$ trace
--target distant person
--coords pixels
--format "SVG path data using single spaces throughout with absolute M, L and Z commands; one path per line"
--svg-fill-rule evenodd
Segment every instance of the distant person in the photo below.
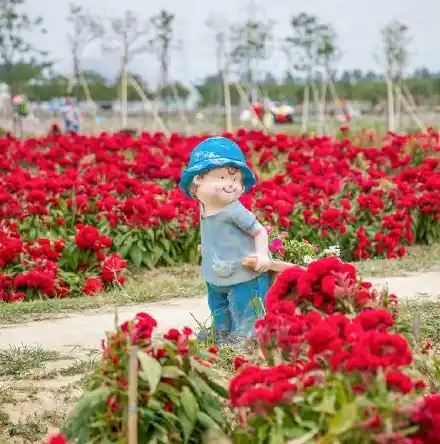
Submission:
M 64 124 L 64 131 L 67 133 L 71 132 L 78 133 L 80 130 L 80 113 L 77 104 L 73 103 L 70 97 L 65 98 L 65 105 L 62 112 L 63 116 Z
M 351 122 L 352 117 L 349 106 L 345 97 L 342 97 L 340 101 L 340 102 L 342 106 L 342 110 L 345 120 L 347 124 Z
M 24 120 L 28 115 L 28 109 L 26 101 L 23 96 L 15 96 L 12 100 L 13 122 L 14 128 L 14 132 L 19 131 L 21 137 L 23 137 L 24 131 Z

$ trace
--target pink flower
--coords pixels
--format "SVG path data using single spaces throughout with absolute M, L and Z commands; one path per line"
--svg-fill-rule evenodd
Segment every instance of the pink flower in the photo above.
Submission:
M 271 252 L 275 252 L 282 249 L 283 247 L 283 243 L 281 239 L 279 238 L 275 238 L 271 243 L 269 249 Z

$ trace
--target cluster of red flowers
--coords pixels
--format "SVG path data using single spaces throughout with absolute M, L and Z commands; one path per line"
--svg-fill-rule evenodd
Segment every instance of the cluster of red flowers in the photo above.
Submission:
M 290 238 L 320 239 L 331 245 L 339 245 L 346 259 L 364 259 L 374 256 L 393 258 L 404 255 L 406 246 L 416 242 L 430 242 L 440 239 L 439 223 L 440 205 L 438 198 L 440 192 L 439 137 L 435 131 L 412 135 L 389 134 L 382 139 L 367 130 L 354 136 L 344 132 L 339 138 L 311 137 L 240 130 L 235 134 L 225 134 L 240 145 L 257 174 L 264 172 L 264 179 L 241 200 L 258 214 L 261 220 L 287 230 Z M 141 260 L 144 264 L 169 263 L 183 260 L 197 244 L 186 240 L 194 238 L 198 212 L 197 203 L 186 198 L 176 185 L 192 149 L 204 136 L 165 135 L 144 133 L 135 139 L 125 134 L 102 134 L 98 137 L 54 133 L 45 137 L 20 140 L 9 137 L 0 139 L 0 218 L 15 220 L 21 228 L 28 228 L 31 219 L 40 237 L 50 237 L 48 233 L 54 231 L 63 235 L 79 223 L 95 226 L 106 224 L 113 239 L 127 232 L 127 227 L 152 228 L 155 233 L 149 242 L 175 243 L 172 248 L 155 251 L 154 245 L 146 246 L 155 260 L 146 257 Z M 77 237 L 79 248 L 85 248 L 96 241 L 97 235 L 90 227 Z M 120 255 L 130 261 L 135 256 L 127 246 Z M 120 245 L 113 245 L 114 252 L 120 249 Z
M 352 265 L 344 262 L 332 255 L 313 262 L 308 265 L 307 269 L 300 267 L 293 267 L 288 269 L 278 277 L 274 284 L 269 290 L 266 303 L 269 311 L 278 310 L 281 301 L 290 301 L 303 310 L 319 310 L 330 315 L 336 311 L 342 312 L 359 311 L 366 307 L 379 306 L 392 310 L 396 308 L 397 301 L 396 297 L 374 289 L 371 283 L 359 281 L 356 274 L 356 268 Z
M 355 268 L 331 256 L 313 262 L 306 269 L 295 267 L 280 274 L 268 294 L 266 316 L 255 324 L 256 336 L 269 367 L 261 367 L 238 357 L 234 363 L 237 373 L 230 382 L 229 391 L 232 406 L 242 409 L 240 418 L 244 428 L 251 417 L 271 415 L 274 407 L 292 406 L 297 395 L 306 391 L 322 388 L 330 393 L 332 389 L 330 379 L 332 374 L 339 374 L 352 383 L 350 390 L 356 395 L 374 399 L 378 379 L 383 378 L 387 389 L 394 394 L 395 409 L 387 414 L 392 416 L 397 425 L 393 430 L 404 430 L 409 427 L 415 427 L 413 435 L 405 437 L 398 433 L 388 434 L 380 415 L 381 406 L 377 405 L 374 411 L 366 408 L 362 421 L 356 425 L 374 434 L 378 438 L 375 442 L 419 444 L 440 443 L 440 428 L 437 422 L 440 417 L 440 395 L 425 395 L 425 383 L 411 375 L 413 356 L 410 344 L 404 336 L 393 332 L 396 298 L 381 299 L 368 283 L 357 281 Z M 409 405 L 402 400 L 409 395 L 415 397 Z M 359 313 L 353 317 L 347 314 Z
M 29 239 L 25 241 L 20 234 L 18 225 L 14 222 L 4 221 L 0 223 L 0 302 L 14 302 L 36 298 L 45 298 L 66 297 L 73 291 L 80 291 L 88 295 L 103 291 L 106 284 L 122 284 L 125 278 L 123 272 L 127 264 L 117 253 L 110 253 L 106 251 L 112 246 L 112 240 L 106 236 L 101 235 L 95 227 L 80 225 L 76 227 L 76 235 L 53 241 L 44 237 L 39 237 L 34 241 Z M 70 280 L 72 273 L 74 278 Z

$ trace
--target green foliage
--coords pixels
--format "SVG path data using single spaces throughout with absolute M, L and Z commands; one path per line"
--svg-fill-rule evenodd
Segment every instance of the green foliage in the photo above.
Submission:
M 273 258 L 302 266 L 308 265 L 312 261 L 328 256 L 340 257 L 340 250 L 338 246 L 331 246 L 328 248 L 320 249 L 319 245 L 315 245 L 305 240 L 300 240 L 289 238 L 289 233 L 285 232 L 281 232 L 277 229 L 272 227 L 267 227 L 269 235 L 269 244 Z
M 11 88 L 13 94 L 21 85 L 39 77 L 46 65 L 36 61 L 35 56 L 44 57 L 46 53 L 32 44 L 32 34 L 41 33 L 46 33 L 41 16 L 33 18 L 21 10 L 25 4 L 25 0 L 0 0 L 0 7 L 0 81 L 7 83 Z
M 227 397 L 227 390 L 219 383 L 209 365 L 216 358 L 213 353 L 199 350 L 196 341 L 188 338 L 190 331 L 171 330 L 160 339 L 152 341 L 150 336 L 156 322 L 146 314 L 139 314 L 136 320 L 128 322 L 117 328 L 116 332 L 108 334 L 101 365 L 92 377 L 85 393 L 65 423 L 62 430 L 71 444 L 83 444 L 93 442 L 125 442 L 127 431 L 129 403 L 127 388 L 127 378 L 130 356 L 127 352 L 135 341 L 137 348 L 138 376 L 137 399 L 138 431 L 138 444 L 144 444 L 154 442 L 158 444 L 188 443 L 201 443 L 206 431 L 212 428 L 222 431 L 225 425 L 221 411 L 221 401 Z
M 378 76 L 373 73 L 365 73 L 360 80 L 353 78 L 352 73 L 346 73 L 340 79 L 336 79 L 335 84 L 336 90 L 340 96 L 352 101 L 364 101 L 371 102 L 373 106 L 385 101 L 387 96 L 386 82 Z M 260 90 L 265 92 L 271 99 L 276 100 L 280 98 L 288 97 L 292 99 L 297 103 L 302 103 L 304 96 L 304 86 L 303 81 L 299 80 L 295 81 L 291 78 L 286 81 L 281 81 L 277 83 L 269 82 L 270 83 L 261 82 L 259 85 Z M 440 94 L 440 77 L 434 76 L 420 77 L 413 76 L 406 80 L 407 87 L 418 103 L 422 103 L 435 100 Z M 201 98 L 201 105 L 207 105 L 215 103 L 218 96 L 218 83 L 211 81 L 217 76 L 212 76 L 204 82 L 196 86 Z M 230 87 L 232 105 L 236 105 L 240 103 L 240 97 L 235 88 Z M 367 76 L 372 74 L 372 78 Z

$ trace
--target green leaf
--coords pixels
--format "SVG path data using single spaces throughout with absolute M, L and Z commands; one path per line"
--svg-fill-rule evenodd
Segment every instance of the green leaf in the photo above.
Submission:
M 315 442 L 310 440 L 316 435 L 317 431 L 316 429 L 298 438 L 291 440 L 290 440 L 285 444 L 306 444 L 310 442 Z
M 31 228 L 29 232 L 29 236 L 31 240 L 35 240 L 37 236 L 37 232 L 35 228 Z
M 210 416 L 203 412 L 199 411 L 196 416 L 197 417 L 197 421 L 205 427 L 208 428 L 219 428 L 219 424 L 216 423 Z
M 197 400 L 192 392 L 188 386 L 184 386 L 182 390 L 181 397 L 181 402 L 186 415 L 192 422 L 196 422 L 197 417 L 197 413 L 199 409 L 198 405 Z
M 139 376 L 143 379 L 148 382 L 150 390 L 150 394 L 154 393 L 156 390 L 161 378 L 162 370 L 160 363 L 155 359 L 149 355 L 141 351 L 138 351 L 137 356 L 140 362 L 142 370 L 139 372 Z
M 329 434 L 333 436 L 337 436 L 344 433 L 348 430 L 353 426 L 357 419 L 357 412 L 358 408 L 356 402 L 352 402 L 343 405 L 341 409 L 333 416 L 329 422 Z
M 180 397 L 180 391 L 178 390 L 174 387 L 168 384 L 161 382 L 158 384 L 157 391 L 159 391 L 165 393 L 171 398 L 176 398 L 176 399 Z
M 143 256 L 142 252 L 137 245 L 133 245 L 130 250 L 130 257 L 134 265 L 138 268 L 141 266 L 142 262 Z
M 269 442 L 269 444 L 285 444 L 285 442 L 283 436 L 282 428 L 277 428 L 272 428 L 270 435 Z
M 143 264 L 149 269 L 153 269 L 155 265 L 154 261 L 153 261 L 149 252 L 145 252 L 144 254 L 143 252 L 142 260 Z
M 118 253 L 122 256 L 120 257 L 126 258 L 129 251 L 130 251 L 133 244 L 133 239 L 129 237 L 123 242 L 123 243 L 121 247 L 118 247 Z
M 166 366 L 162 367 L 162 377 L 165 378 L 176 379 L 180 377 L 186 376 L 184 372 L 182 370 L 175 366 Z
M 137 246 L 142 252 L 146 252 L 147 250 L 147 249 L 144 244 L 142 240 L 139 240 L 136 245 L 137 245 Z
M 191 437 L 192 431 L 193 431 L 195 426 L 195 422 L 193 422 L 184 414 L 182 412 L 179 416 L 179 422 L 182 428 L 184 437 L 184 444 L 188 443 Z
M 331 414 L 335 414 L 335 409 L 336 397 L 332 395 L 325 397 L 320 404 L 316 406 L 313 410 L 320 412 Z

